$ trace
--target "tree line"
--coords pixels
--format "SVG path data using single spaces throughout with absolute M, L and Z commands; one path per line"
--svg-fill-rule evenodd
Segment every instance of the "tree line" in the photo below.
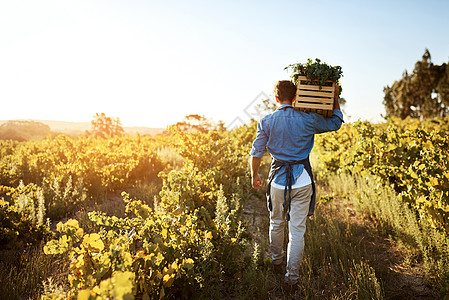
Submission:
M 412 72 L 404 71 L 402 78 L 396 81 L 390 86 L 384 87 L 384 98 L 383 102 L 386 112 L 385 118 L 398 117 L 402 119 L 409 117 L 421 119 L 425 118 L 444 117 L 449 116 L 449 64 L 445 63 L 440 65 L 432 63 L 430 52 L 426 49 L 421 60 L 417 61 Z

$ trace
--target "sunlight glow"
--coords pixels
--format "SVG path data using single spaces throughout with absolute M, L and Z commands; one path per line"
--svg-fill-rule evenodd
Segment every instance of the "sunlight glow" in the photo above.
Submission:
M 342 83 L 344 90 L 343 96 L 348 102 L 346 111 L 355 119 L 379 120 L 382 112 L 383 87 L 399 78 L 404 69 L 410 69 L 427 46 L 436 62 L 446 59 L 449 47 L 441 32 L 446 26 L 433 27 L 426 38 L 411 38 L 419 26 L 435 26 L 435 23 L 422 20 L 422 24 L 411 24 L 403 36 L 405 43 L 394 38 L 394 33 L 408 27 L 400 23 L 418 12 L 418 5 L 409 5 L 407 12 L 399 5 L 392 5 L 389 12 L 384 12 L 382 1 L 366 10 L 364 6 L 352 1 L 336 5 L 331 1 L 315 4 L 287 2 L 291 9 L 286 11 L 274 3 L 256 4 L 256 2 L 219 4 L 193 2 L 188 4 L 178 1 L 171 3 L 152 1 L 147 2 L 67 1 L 5 1 L 0 4 L 0 27 L 7 30 L 0 31 L 0 98 L 8 107 L 0 111 L 0 120 L 19 119 L 45 119 L 88 122 L 99 111 L 120 118 L 125 126 L 163 127 L 175 123 L 190 114 L 198 114 L 228 123 L 237 117 L 252 100 L 261 92 L 271 95 L 274 82 L 289 77 L 283 69 L 286 65 L 310 58 L 319 57 L 333 65 L 341 65 L 344 73 Z M 443 11 L 440 2 L 431 1 L 428 6 L 436 13 Z M 319 10 L 319 19 L 314 19 L 307 12 Z M 294 21 L 297 14 L 301 14 L 302 22 Z M 338 5 L 339 17 L 332 17 Z M 441 22 L 449 22 L 446 18 L 440 18 Z M 399 8 L 402 14 L 394 14 Z

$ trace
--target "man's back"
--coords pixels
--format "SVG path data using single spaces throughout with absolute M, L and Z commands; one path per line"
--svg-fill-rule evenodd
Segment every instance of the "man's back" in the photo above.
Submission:
M 299 111 L 295 111 L 291 105 L 282 105 L 273 113 L 263 118 L 258 125 L 257 136 L 254 142 L 251 152 L 251 156 L 261 157 L 267 150 L 276 160 L 287 161 L 295 161 L 302 160 L 308 157 L 313 147 L 314 141 L 314 134 L 337 130 L 340 128 L 343 121 L 343 116 L 340 110 L 335 109 L 332 118 L 327 118 L 315 113 L 307 113 Z M 303 170 L 303 165 L 293 166 L 293 174 L 295 178 L 301 174 Z M 284 170 L 281 170 L 275 181 L 277 184 L 285 184 Z

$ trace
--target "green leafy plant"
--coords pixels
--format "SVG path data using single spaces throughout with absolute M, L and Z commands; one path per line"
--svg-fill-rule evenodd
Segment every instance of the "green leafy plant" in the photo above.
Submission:
M 293 82 L 296 84 L 298 83 L 298 76 L 306 76 L 309 80 L 318 81 L 319 86 L 323 86 L 327 85 L 328 81 L 338 82 L 343 75 L 342 68 L 339 66 L 331 66 L 317 58 L 316 58 L 314 62 L 309 58 L 305 64 L 301 63 L 291 64 L 283 69 L 285 70 L 289 70 L 293 72 L 291 76 Z M 340 92 L 341 94 L 341 87 Z
M 50 233 L 48 229 L 44 224 L 36 224 L 29 215 L 27 211 L 23 211 L 0 198 L 0 248 L 5 249 L 3 248 L 9 249 L 13 248 L 18 249 L 31 244 L 37 243 Z

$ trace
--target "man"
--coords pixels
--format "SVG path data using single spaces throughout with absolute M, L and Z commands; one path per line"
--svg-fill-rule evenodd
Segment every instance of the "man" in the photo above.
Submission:
M 281 105 L 275 112 L 266 116 L 258 123 L 257 134 L 250 153 L 252 157 L 251 166 L 252 186 L 257 189 L 263 186 L 259 171 L 262 156 L 268 151 L 271 155 L 272 161 L 267 192 L 267 202 L 270 214 L 270 223 L 269 236 L 273 262 L 275 270 L 283 270 L 282 264 L 284 255 L 283 245 L 284 237 L 284 223 L 288 221 L 289 239 L 287 250 L 287 263 L 285 277 L 285 282 L 292 288 L 296 287 L 299 277 L 299 268 L 303 255 L 307 215 L 313 214 L 315 198 L 315 189 L 312 172 L 308 158 L 314 143 L 314 134 L 338 130 L 343 122 L 343 116 L 340 108 L 338 96 L 338 87 L 336 85 L 333 114 L 331 118 L 326 118 L 316 113 L 307 113 L 294 110 L 292 106 L 296 93 L 296 87 L 291 81 L 283 80 L 276 83 L 274 92 L 276 101 Z

